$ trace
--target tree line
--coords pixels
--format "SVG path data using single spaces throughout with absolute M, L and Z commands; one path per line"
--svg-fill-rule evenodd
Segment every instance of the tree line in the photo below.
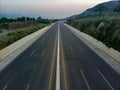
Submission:
M 42 19 L 41 17 L 35 18 L 25 17 L 21 16 L 23 17 L 14 18 L 10 18 L 4 17 L 0 18 L 0 25 L 2 23 L 6 23 L 19 22 L 25 22 L 34 21 L 45 24 L 51 23 L 51 20 L 47 19 Z

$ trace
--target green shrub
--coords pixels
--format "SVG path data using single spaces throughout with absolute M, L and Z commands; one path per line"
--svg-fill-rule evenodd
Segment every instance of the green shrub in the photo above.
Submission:
M 38 30 L 46 26 L 48 24 L 40 24 L 38 25 L 33 27 L 27 28 L 21 31 L 17 31 L 8 33 L 6 38 L 8 39 L 5 41 L 0 41 L 0 49 L 2 49 L 7 46 L 20 39 Z
M 106 45 L 109 47 L 113 47 L 115 49 L 120 51 L 120 32 L 117 32 L 117 35 L 114 39 L 115 33 L 116 31 L 120 29 L 120 17 L 118 16 L 119 17 L 115 16 L 106 16 L 104 17 L 98 17 L 92 18 L 88 17 L 88 18 L 86 17 L 78 19 L 71 20 L 67 22 L 68 24 L 74 27 L 87 34 L 91 35 L 91 36 L 96 38 L 97 39 L 101 41 Z M 99 26 L 102 22 L 104 25 L 104 26 L 99 27 Z

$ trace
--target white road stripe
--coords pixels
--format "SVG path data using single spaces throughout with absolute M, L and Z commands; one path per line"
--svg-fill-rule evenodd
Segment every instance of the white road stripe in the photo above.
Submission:
M 85 81 L 88 88 L 88 90 L 90 90 L 90 87 L 84 74 L 81 68 L 81 73 Z
M 28 90 L 30 86 L 30 85 L 29 83 L 26 87 L 26 90 Z
M 58 41 L 57 54 L 57 62 L 56 75 L 56 90 L 60 90 L 60 52 L 59 48 L 60 50 L 59 39 L 59 35 L 60 25 L 58 23 Z
M 110 83 L 109 82 L 104 76 L 101 72 L 102 71 L 98 71 L 98 72 L 108 85 L 111 89 L 111 90 L 115 90 L 114 89 Z
M 79 46 L 78 49 L 79 47 L 80 51 L 84 53 L 83 49 Z
M 46 49 L 42 52 L 41 56 L 43 56 L 45 54 L 46 50 Z
M 34 54 L 37 49 L 34 49 L 32 53 L 29 55 L 32 56 Z
M 71 44 L 69 47 L 71 50 L 72 52 L 72 49 Z
M 6 84 L 2 90 L 6 90 L 7 86 Z
M 45 39 L 44 37 L 42 40 L 42 43 Z
M 51 41 L 51 39 L 49 39 L 49 44 Z

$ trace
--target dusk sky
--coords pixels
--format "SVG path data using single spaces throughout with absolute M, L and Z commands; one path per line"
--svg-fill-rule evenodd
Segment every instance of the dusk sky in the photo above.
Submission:
M 12 14 L 13 13 L 29 16 L 33 17 L 42 16 L 44 18 L 64 18 L 75 14 L 79 14 L 83 12 L 83 11 L 96 5 L 99 3 L 105 2 L 110 0 L 0 0 L 0 13 L 8 13 Z

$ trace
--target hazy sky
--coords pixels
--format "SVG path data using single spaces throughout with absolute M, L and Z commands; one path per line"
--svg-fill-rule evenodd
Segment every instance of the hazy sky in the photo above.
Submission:
M 78 14 L 91 7 L 95 6 L 96 4 L 108 1 L 110 0 L 0 0 L 0 12 L 5 13 L 10 13 L 10 14 L 14 13 L 30 16 L 41 16 L 45 18 L 62 18 L 70 16 L 76 14 Z

